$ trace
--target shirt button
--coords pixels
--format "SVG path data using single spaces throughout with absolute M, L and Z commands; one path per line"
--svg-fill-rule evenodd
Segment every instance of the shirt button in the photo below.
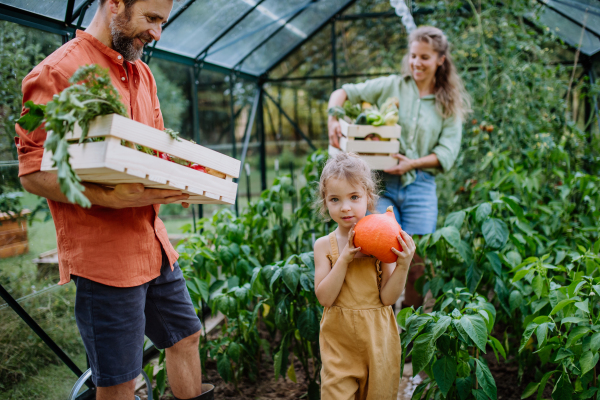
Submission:
M 122 58 L 122 56 L 120 55 L 117 57 L 120 61 Z
M 124 81 L 127 79 L 124 77 L 122 77 L 121 80 Z

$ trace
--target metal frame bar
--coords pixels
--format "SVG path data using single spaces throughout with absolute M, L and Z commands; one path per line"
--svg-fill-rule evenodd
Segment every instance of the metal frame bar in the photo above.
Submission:
M 232 70 L 232 69 L 215 64 L 204 61 L 198 62 L 193 58 L 181 55 L 160 49 L 149 49 L 144 52 L 152 52 L 151 56 L 156 58 L 174 62 L 184 65 L 193 66 L 200 66 L 201 68 L 225 74 L 229 74 Z M 236 75 L 244 79 L 255 82 L 258 81 L 258 76 L 253 75 L 243 72 L 236 72 Z
M 375 77 L 384 75 L 388 75 L 395 72 L 391 72 L 387 72 L 375 73 L 366 73 L 362 74 L 360 73 L 356 74 L 336 75 L 329 75 L 311 76 L 295 77 L 287 78 L 267 79 L 266 81 L 267 83 L 290 82 L 296 81 L 315 80 L 330 80 L 334 78 L 341 79 L 349 78 L 366 77 Z
M 47 32 L 63 36 L 69 33 L 73 33 L 73 31 L 64 26 L 66 25 L 59 21 L 24 10 L 20 9 L 0 3 L 0 19 L 37 29 Z
M 162 30 L 163 31 L 170 25 L 185 11 L 197 0 L 188 0 L 187 3 L 182 6 L 167 22 L 163 25 Z
M 384 12 L 368 13 L 356 14 L 340 15 L 339 20 L 347 21 L 367 19 L 376 19 L 392 17 L 396 16 L 394 9 Z
M 37 323 L 21 306 L 0 283 L 0 296 L 17 314 L 38 336 L 71 371 L 80 378 L 83 373 L 79 368 L 63 351 Z M 85 383 L 89 388 L 93 388 L 95 386 L 88 381 Z
M 257 50 L 261 47 L 276 35 L 297 17 L 305 11 L 309 7 L 320 0 L 310 0 L 296 12 L 283 24 L 257 45 L 239 61 L 232 69 L 238 69 L 244 62 L 247 59 Z M 303 40 L 308 40 L 309 36 L 308 37 Z
M 304 134 L 304 133 L 299 127 L 293 119 L 289 117 L 280 104 L 274 99 L 269 95 L 267 91 L 264 91 L 264 95 L 268 97 L 271 101 L 280 111 L 287 120 L 309 145 L 314 152 L 316 148 L 308 136 Z
M 244 168 L 245 161 L 252 131 L 254 124 L 257 111 L 259 106 L 261 93 L 261 88 L 257 88 L 256 93 L 253 100 L 251 112 L 246 125 L 245 132 L 244 141 L 241 154 L 240 175 L 241 175 Z
M 68 0 L 65 16 L 64 22 L 67 24 L 70 23 L 72 18 L 75 1 L 76 0 Z
M 259 0 L 255 5 L 248 10 L 233 23 L 226 28 L 214 39 L 196 56 L 196 61 L 204 58 L 208 52 L 209 49 L 226 35 L 236 26 L 252 12 L 262 3 L 266 0 Z
M 334 18 L 331 22 L 331 43 L 332 65 L 332 71 L 333 79 L 332 77 L 333 91 L 337 90 L 337 36 L 335 20 Z
M 303 45 L 311 39 L 325 27 L 329 23 L 335 18 L 346 10 L 351 6 L 355 4 L 357 0 L 350 0 L 348 3 L 334 13 L 328 18 L 324 20 L 322 24 L 317 27 L 307 38 L 301 41 L 294 46 L 280 57 L 269 67 L 261 74 L 261 76 L 271 74 L 272 70 Z
M 191 85 L 192 111 L 192 120 L 193 138 L 196 143 L 200 145 L 200 132 L 199 113 L 198 109 L 199 105 L 198 96 L 198 83 L 199 75 L 200 71 L 196 71 L 197 67 L 192 66 L 189 70 L 190 76 Z
M 82 12 L 88 8 L 95 0 L 87 0 L 77 8 L 72 14 L 71 19 L 71 20 L 67 22 L 72 24 L 74 20 L 78 18 Z
M 262 83 L 262 81 L 259 85 L 259 104 L 258 108 L 259 112 L 258 127 L 258 131 L 260 143 L 260 159 L 261 181 L 261 191 L 267 190 L 266 153 L 266 143 L 264 125 L 264 96 L 266 92 Z

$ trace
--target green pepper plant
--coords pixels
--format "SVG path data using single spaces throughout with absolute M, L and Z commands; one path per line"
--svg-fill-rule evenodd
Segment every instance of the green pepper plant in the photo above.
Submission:
M 464 400 L 473 398 L 497 400 L 497 390 L 496 385 L 485 359 L 480 357 L 480 352 L 485 353 L 489 345 L 499 359 L 499 354 L 506 359 L 506 352 L 501 343 L 491 335 L 496 317 L 496 309 L 483 296 L 470 293 L 466 288 L 454 287 L 447 290 L 437 299 L 433 313 L 424 313 L 421 308 L 415 311 L 412 307 L 402 309 L 397 316 L 398 324 L 402 328 L 401 341 L 403 349 L 402 360 L 402 369 L 407 356 L 412 356 L 413 377 L 423 371 L 428 375 L 415 390 L 411 399 L 431 398 Z

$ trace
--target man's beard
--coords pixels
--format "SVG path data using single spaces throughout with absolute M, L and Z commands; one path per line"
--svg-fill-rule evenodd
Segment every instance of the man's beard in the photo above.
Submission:
M 111 21 L 110 26 L 112 38 L 113 49 L 122 55 L 125 60 L 130 62 L 134 62 L 141 58 L 144 48 L 143 46 L 138 48 L 134 42 L 139 38 L 148 44 L 152 39 L 148 34 L 142 34 L 135 36 L 131 36 L 130 31 L 130 25 L 131 15 L 130 10 L 126 9 L 123 13 L 118 15 Z

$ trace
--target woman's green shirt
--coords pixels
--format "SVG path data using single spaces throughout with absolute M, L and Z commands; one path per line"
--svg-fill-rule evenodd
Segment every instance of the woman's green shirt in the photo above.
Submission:
M 349 101 L 354 104 L 365 101 L 380 107 L 390 97 L 395 97 L 399 99 L 399 124 L 401 128 L 400 151 L 410 159 L 417 159 L 433 153 L 437 155 L 443 172 L 447 172 L 453 165 L 459 153 L 462 135 L 462 121 L 454 116 L 445 118 L 436 111 L 435 95 L 428 95 L 421 98 L 416 84 L 411 76 L 391 75 L 356 84 L 346 84 L 342 86 L 347 95 Z M 417 173 L 413 170 L 402 177 L 403 187 L 415 181 Z M 440 172 L 440 168 L 431 168 L 423 170 L 435 175 Z

